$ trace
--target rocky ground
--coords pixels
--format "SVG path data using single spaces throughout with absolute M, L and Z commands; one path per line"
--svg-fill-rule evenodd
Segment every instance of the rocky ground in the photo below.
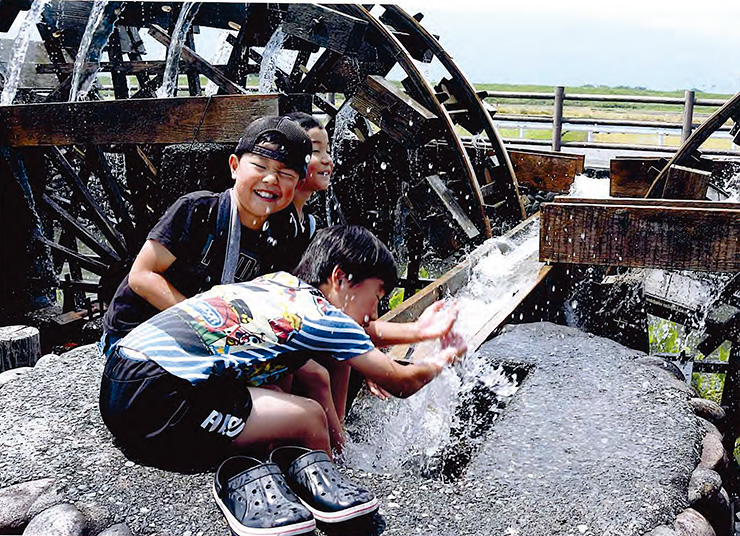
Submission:
M 638 353 L 608 340 L 553 324 L 532 324 L 513 327 L 480 349 L 484 358 L 523 364 L 530 370 L 520 390 L 486 436 L 460 478 L 449 482 L 412 475 L 384 474 L 343 469 L 375 491 L 383 506 L 373 518 L 325 530 L 327 534 L 447 535 L 640 536 L 660 525 L 673 525 L 674 519 L 687 505 L 687 484 L 698 460 L 703 428 L 690 407 L 688 387 Z M 97 406 L 97 394 L 103 363 L 93 345 L 64 354 L 44 356 L 34 368 L 0 387 L 0 489 L 0 504 L 9 486 L 45 479 L 20 495 L 16 524 L 22 525 L 51 504 L 72 503 L 80 513 L 86 534 L 97 534 L 109 527 L 138 534 L 225 535 L 229 532 L 211 496 L 211 475 L 171 473 L 135 464 L 121 454 L 101 420 Z M 9 514 L 0 505 L 0 525 Z

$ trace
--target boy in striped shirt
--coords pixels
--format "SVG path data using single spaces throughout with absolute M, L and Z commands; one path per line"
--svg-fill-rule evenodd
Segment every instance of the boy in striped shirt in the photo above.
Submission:
M 307 361 L 306 352 L 321 352 L 347 364 L 395 396 L 408 397 L 439 374 L 444 367 L 466 351 L 465 343 L 453 335 L 445 337 L 439 354 L 412 365 L 401 366 L 375 348 L 364 328 L 377 317 L 378 302 L 396 283 L 397 269 L 391 253 L 371 232 L 359 227 L 338 226 L 319 231 L 293 275 L 281 271 L 249 282 L 218 286 L 165 310 L 138 327 L 121 340 L 107 362 L 101 386 L 100 409 L 105 423 L 127 453 L 151 465 L 188 468 L 213 466 L 229 455 L 241 452 L 264 452 L 278 444 L 291 444 L 331 453 L 330 433 L 326 412 L 332 403 L 331 392 L 311 393 L 311 399 L 289 394 L 276 387 L 280 381 Z

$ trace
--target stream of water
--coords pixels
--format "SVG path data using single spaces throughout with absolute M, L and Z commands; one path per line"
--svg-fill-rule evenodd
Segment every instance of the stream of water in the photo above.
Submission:
M 179 69 L 179 64 L 183 46 L 185 39 L 200 6 L 200 2 L 190 2 L 183 2 L 176 24 L 173 30 L 170 43 L 168 49 L 162 83 L 156 94 L 158 98 L 166 98 L 175 96 L 177 85 Z
M 5 82 L 0 98 L 0 106 L 7 106 L 13 103 L 17 90 L 20 79 L 21 72 L 24 64 L 28 49 L 32 31 L 40 20 L 44 9 L 50 0 L 34 0 L 28 15 L 24 19 L 18 34 L 14 42 L 12 54 L 9 64 L 7 76 Z

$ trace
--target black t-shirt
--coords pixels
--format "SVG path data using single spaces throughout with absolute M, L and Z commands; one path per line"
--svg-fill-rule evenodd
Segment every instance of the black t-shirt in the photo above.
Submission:
M 218 194 L 206 191 L 193 192 L 178 199 L 166 212 L 146 237 L 160 243 L 177 258 L 162 276 L 186 297 L 191 297 L 220 283 L 225 254 L 230 214 L 231 195 L 228 191 Z M 269 222 L 258 232 L 242 226 L 239 257 L 235 274 L 235 282 L 250 280 L 259 275 L 279 270 L 292 261 L 284 258 L 289 250 L 288 243 L 293 237 L 292 231 L 283 224 L 273 225 Z M 127 275 L 119 286 L 104 317 L 104 331 L 116 337 L 121 337 L 160 311 L 130 289 Z
M 307 248 L 316 231 L 316 219 L 310 214 L 306 214 L 302 223 L 294 206 L 292 203 L 289 207 L 270 217 L 270 223 L 279 235 L 290 237 L 285 243 L 276 245 L 277 251 L 276 256 L 278 260 L 276 269 L 291 272 L 299 263 L 303 254 Z

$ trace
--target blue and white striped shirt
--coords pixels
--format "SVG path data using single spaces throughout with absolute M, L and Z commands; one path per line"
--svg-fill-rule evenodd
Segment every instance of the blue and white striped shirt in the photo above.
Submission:
M 277 272 L 249 282 L 218 286 L 161 312 L 136 328 L 118 343 L 129 359 L 150 359 L 172 374 L 193 383 L 203 381 L 217 371 L 230 367 L 246 375 L 250 384 L 257 386 L 273 382 L 305 361 L 295 353 L 310 351 L 328 353 L 338 360 L 349 359 L 370 351 L 375 347 L 361 326 L 326 300 L 319 290 L 284 272 Z

